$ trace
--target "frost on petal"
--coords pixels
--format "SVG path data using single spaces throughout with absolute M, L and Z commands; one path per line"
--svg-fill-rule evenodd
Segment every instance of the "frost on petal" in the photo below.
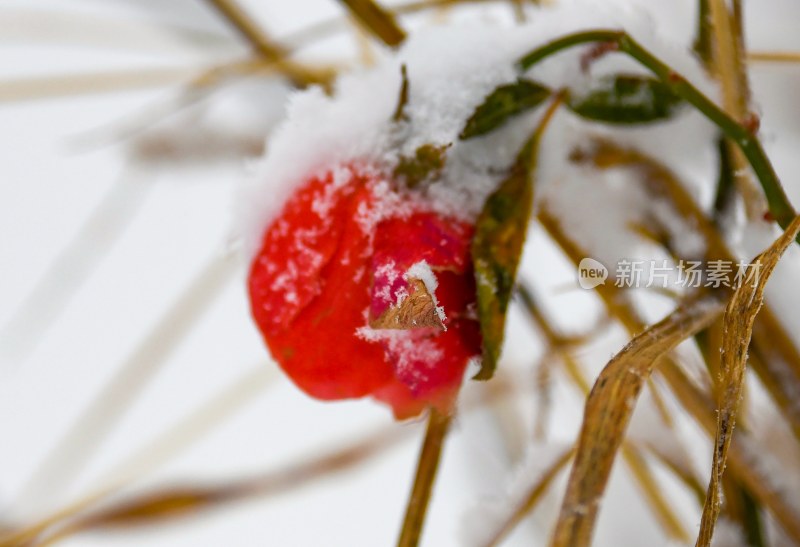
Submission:
M 383 330 L 363 329 L 360 334 L 373 340 L 383 347 L 388 360 L 392 363 L 395 380 L 374 393 L 374 397 L 392 406 L 395 416 L 400 419 L 418 415 L 427 405 L 433 405 L 443 412 L 451 412 L 468 362 L 480 353 L 480 333 L 477 321 L 459 319 L 445 332 L 428 329 L 400 330 Z

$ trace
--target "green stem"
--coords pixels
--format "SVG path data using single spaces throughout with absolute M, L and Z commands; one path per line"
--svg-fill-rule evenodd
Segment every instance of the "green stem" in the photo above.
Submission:
M 451 421 L 451 417 L 431 408 L 425 437 L 418 461 L 413 488 L 407 506 L 404 520 L 397 546 L 402 547 L 416 547 L 419 543 L 430 498 L 437 472 L 443 443 Z
M 718 138 L 717 143 L 718 161 L 719 169 L 716 193 L 713 208 L 713 221 L 718 227 L 721 226 L 723 216 L 732 204 L 735 189 L 734 182 L 735 175 L 728 141 L 723 138 Z
M 667 85 L 677 95 L 692 105 L 721 130 L 729 139 L 737 144 L 744 154 L 756 175 L 764 191 L 771 215 L 785 230 L 797 214 L 788 198 L 759 140 L 745 127 L 727 114 L 683 77 L 657 58 L 624 32 L 612 30 L 591 30 L 565 36 L 542 46 L 529 53 L 518 62 L 519 70 L 527 70 L 540 61 L 567 48 L 586 43 L 605 42 L 614 44 L 618 50 L 632 57 L 652 72 Z M 800 235 L 796 240 L 800 245 Z

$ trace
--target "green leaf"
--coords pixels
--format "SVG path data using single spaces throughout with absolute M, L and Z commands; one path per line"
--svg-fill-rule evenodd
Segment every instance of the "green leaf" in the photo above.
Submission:
M 522 147 L 508 176 L 487 199 L 477 220 L 471 250 L 477 290 L 477 306 L 483 345 L 481 368 L 473 378 L 477 380 L 486 380 L 492 377 L 501 351 L 507 310 L 515 283 L 516 276 L 532 212 L 534 185 L 533 173 L 536 165 L 540 140 L 551 120 L 564 99 L 564 91 L 558 91 L 531 136 Z
M 531 145 L 529 141 L 510 174 L 487 200 L 476 224 L 476 230 L 472 245 L 472 258 L 476 277 L 478 313 L 483 340 L 483 356 L 480 370 L 473 379 L 484 380 L 492 378 L 502 346 L 506 313 L 512 292 L 532 209 L 533 183 L 530 173 L 528 152 Z
M 395 177 L 402 179 L 409 188 L 414 188 L 423 182 L 436 179 L 440 174 L 446 163 L 446 152 L 452 143 L 442 145 L 424 144 L 416 149 L 414 156 L 401 156 L 399 161 L 394 170 Z
M 536 107 L 551 95 L 551 90 L 531 80 L 519 79 L 517 82 L 501 86 L 495 89 L 474 112 L 467 122 L 460 135 L 460 139 L 464 140 L 485 134 L 499 127 L 512 117 L 523 112 Z
M 682 103 L 681 99 L 672 92 L 668 85 L 657 79 L 646 76 L 621 74 L 602 78 L 595 87 L 586 94 L 578 97 L 570 97 L 568 105 L 575 113 L 586 119 L 613 124 L 638 124 L 649 123 L 670 118 Z

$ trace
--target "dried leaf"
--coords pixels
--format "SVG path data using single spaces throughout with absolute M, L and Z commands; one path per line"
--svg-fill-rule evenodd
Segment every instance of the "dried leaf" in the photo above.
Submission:
M 497 128 L 514 116 L 537 106 L 551 95 L 551 90 L 533 81 L 520 79 L 517 82 L 501 86 L 495 89 L 474 112 L 467 122 L 460 135 L 461 140 L 468 139 L 485 134 Z
M 585 94 L 577 97 L 569 97 L 568 107 L 580 116 L 589 120 L 613 124 L 636 124 L 649 123 L 670 118 L 682 103 L 681 99 L 672 92 L 668 85 L 657 79 L 646 76 L 620 74 L 599 79 L 598 85 Z
M 654 368 L 656 359 L 672 349 L 679 343 L 708 325 L 721 313 L 723 307 L 717 294 L 696 297 L 683 304 L 660 322 L 633 338 L 629 344 L 608 363 L 599 376 L 587 400 L 575 458 L 552 543 L 553 547 L 580 547 L 589 545 L 598 509 L 616 454 L 620 447 L 638 396 Z
M 696 546 L 710 546 L 716 521 L 720 511 L 720 488 L 743 390 L 748 349 L 752 335 L 755 319 L 763 303 L 765 285 L 782 255 L 800 231 L 800 215 L 791 223 L 784 234 L 754 260 L 746 278 L 736 290 L 727 307 L 723 319 L 723 332 L 719 410 L 717 414 L 717 425 L 712 462 L 712 470 Z
M 424 182 L 436 180 L 445 166 L 446 162 L 446 153 L 451 144 L 449 143 L 444 145 L 424 144 L 416 149 L 414 156 L 402 156 L 394 170 L 394 176 L 404 181 L 407 187 L 413 188 Z
M 390 307 L 377 318 L 370 322 L 370 326 L 375 329 L 409 329 L 431 327 L 445 329 L 436 308 L 436 303 L 423 282 L 412 278 L 409 282 L 414 291 L 402 301 L 399 305 Z

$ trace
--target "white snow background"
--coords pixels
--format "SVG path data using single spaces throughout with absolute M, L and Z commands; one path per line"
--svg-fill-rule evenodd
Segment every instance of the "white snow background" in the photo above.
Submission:
M 393 424 L 388 410 L 370 401 L 322 403 L 304 396 L 273 365 L 248 314 L 242 254 L 224 260 L 229 248 L 277 207 L 281 193 L 252 192 L 248 216 L 242 216 L 241 190 L 269 172 L 278 188 L 309 171 L 352 155 L 375 151 L 381 141 L 364 132 L 395 100 L 390 94 L 356 112 L 362 122 L 344 125 L 335 116 L 352 114 L 352 103 L 329 108 L 314 92 L 289 101 L 300 117 L 303 102 L 319 108 L 320 127 L 285 126 L 267 159 L 250 163 L 235 152 L 217 161 L 201 155 L 188 161 L 132 162 L 130 143 L 118 134 L 145 126 L 138 138 L 175 137 L 202 144 L 201 134 L 223 140 L 261 140 L 285 117 L 288 89 L 275 80 L 249 78 L 230 83 L 186 108 L 176 109 L 177 83 L 109 93 L 20 101 L 3 81 L 32 76 L 158 69 L 183 78 L 203 67 L 246 57 L 248 47 L 200 0 L 75 0 L 7 0 L 0 7 L 0 326 L 0 452 L 0 522 L 27 522 L 92 491 L 125 460 L 243 377 L 253 399 L 167 464 L 136 480 L 135 489 L 182 481 L 219 482 L 273 470 L 316 457 L 379 429 L 414 430 L 407 440 L 356 468 L 279 495 L 230 504 L 192 519 L 133 532 L 79 535 L 64 542 L 66 546 L 180 545 L 378 546 L 394 543 L 407 497 L 422 431 L 418 424 Z M 493 528 L 489 514 L 503 515 L 524 482 L 543 469 L 556 450 L 574 439 L 582 411 L 579 393 L 557 373 L 548 446 L 526 442 L 534 413 L 532 369 L 543 349 L 525 314 L 512 306 L 501 374 L 529 380 L 523 396 L 504 400 L 505 411 L 519 413 L 527 422 L 507 439 L 497 413 L 477 409 L 459 417 L 448 442 L 425 529 L 424 546 L 470 545 Z M 146 384 L 96 453 L 67 484 L 48 479 L 34 489 L 29 481 L 73 424 L 148 340 L 180 327 L 187 317 L 197 319 Z M 531 12 L 530 47 L 575 28 L 620 24 L 709 91 L 686 50 L 695 27 L 693 0 L 605 1 L 606 13 L 564 1 L 557 15 Z M 751 70 L 755 104 L 762 115 L 761 136 L 794 204 L 800 202 L 798 141 L 800 66 L 757 65 Z M 586 211 L 595 221 L 582 227 L 602 260 L 631 244 L 609 235 L 623 222 L 573 168 L 557 191 L 547 183 L 564 164 L 558 158 L 582 129 L 561 115 L 543 149 L 542 191 L 573 211 Z M 601 306 L 592 295 L 574 288 L 574 270 L 535 226 L 528 241 L 522 276 L 533 279 L 548 311 L 567 332 L 581 332 L 602 318 Z M 708 126 L 696 115 L 686 115 L 664 127 L 629 132 L 621 137 L 673 165 L 703 203 L 709 202 L 711 185 L 703 182 L 713 171 Z M 603 505 L 594 540 L 597 546 L 668 545 L 621 464 L 617 465 Z M 408 54 L 419 58 L 429 42 L 458 49 L 454 27 L 483 28 L 463 49 L 479 54 L 489 27 L 514 25 L 509 4 L 455 10 L 445 22 L 417 15 L 402 19 L 404 26 L 429 38 L 410 44 Z M 439 65 L 451 52 L 419 69 L 410 64 L 412 93 L 428 93 L 449 117 L 426 116 L 407 144 L 410 150 L 427 139 L 452 140 L 471 99 L 448 102 L 432 82 L 445 69 L 468 75 L 474 57 L 453 68 Z M 745 2 L 748 46 L 753 50 L 799 50 L 795 29 L 800 6 L 789 0 Z M 330 0 L 240 2 L 278 40 L 312 24 L 341 16 L 341 5 Z M 504 545 L 545 545 L 558 506 L 563 477 L 534 515 L 513 533 Z M 338 61 L 355 57 L 353 33 L 344 31 L 302 49 L 300 59 Z M 590 377 L 626 340 L 620 329 L 612 328 L 579 354 Z M 700 511 L 689 494 L 656 467 L 691 534 L 695 533 Z M 690 420 L 680 426 L 694 464 L 708 476 L 709 447 Z M 658 442 L 653 411 L 644 396 L 630 431 L 635 438 Z M 189 299 L 196 307 L 182 317 L 162 319 L 209 262 L 208 281 Z M 580 77 L 565 57 L 541 66 L 544 80 L 577 83 Z M 800 254 L 792 247 L 770 283 L 770 291 L 797 278 Z M 800 332 L 799 295 L 788 298 L 773 301 L 791 332 Z M 737 242 L 748 256 L 760 251 L 774 232 L 747 230 Z M 512 58 L 525 49 L 526 36 L 509 30 L 508 51 L 488 51 L 485 58 Z M 482 94 L 512 72 L 496 67 L 472 75 Z M 46 275 L 53 279 L 30 316 L 17 313 Z M 396 60 L 371 76 L 393 90 L 400 84 Z M 160 342 L 133 362 L 137 369 L 159 362 Z M 529 116 L 508 130 L 506 150 L 509 158 Z M 466 382 L 463 397 L 474 401 L 487 389 L 485 384 Z M 446 175 L 457 181 L 471 171 L 456 161 Z M 200 307 L 215 278 L 224 289 Z M 663 301 L 652 299 L 652 320 L 664 313 Z M 474 195 L 457 204 L 474 215 Z M 354 90 L 364 78 L 352 76 L 341 85 Z M 31 340 L 31 325 L 50 325 Z M 136 388 L 129 379 L 116 402 Z M 489 161 L 465 152 L 464 160 Z M 55 309 L 51 323 L 41 314 Z

